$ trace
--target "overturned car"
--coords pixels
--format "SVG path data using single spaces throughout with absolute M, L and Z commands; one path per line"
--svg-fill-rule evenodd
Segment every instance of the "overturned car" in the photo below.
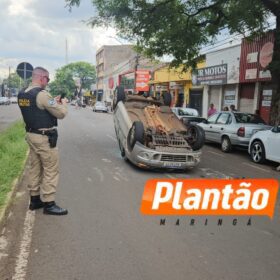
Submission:
M 142 168 L 188 169 L 194 167 L 200 162 L 201 152 L 200 150 L 204 143 L 204 130 L 195 125 L 191 125 L 186 128 L 171 110 L 169 106 L 171 101 L 171 95 L 166 95 L 160 100 L 156 100 L 151 97 L 147 97 L 135 95 L 127 95 L 122 87 L 117 87 L 114 93 L 113 107 L 114 111 L 114 123 L 116 134 L 120 149 L 123 158 Z

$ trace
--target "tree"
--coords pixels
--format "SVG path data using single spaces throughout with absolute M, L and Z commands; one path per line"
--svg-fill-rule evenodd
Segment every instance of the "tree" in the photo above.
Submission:
M 71 63 L 57 70 L 54 81 L 50 83 L 50 92 L 54 95 L 58 95 L 64 92 L 69 96 L 74 94 L 74 92 L 78 89 L 78 94 L 81 94 L 82 89 L 89 89 L 91 84 L 95 83 L 96 79 L 96 73 L 95 66 L 89 63 L 85 62 L 74 62 L 76 63 Z M 80 84 L 79 88 L 77 85 L 77 79 Z
M 18 73 L 11 73 L 9 77 L 3 80 L 3 84 L 7 85 L 10 88 L 15 88 L 20 89 L 24 84 L 24 83 L 23 79 L 20 78 L 17 74 Z
M 273 91 L 271 117 L 272 122 L 276 123 L 280 123 L 280 79 L 277 79 L 280 75 L 280 0 L 164 0 L 92 0 L 93 5 L 96 7 L 97 12 L 95 16 L 90 19 L 91 26 L 103 25 L 107 26 L 111 24 L 116 27 L 120 34 L 130 40 L 137 42 L 137 48 L 150 57 L 160 57 L 164 55 L 171 55 L 173 58 L 172 66 L 177 66 L 183 63 L 186 69 L 191 66 L 195 67 L 199 56 L 201 47 L 214 42 L 217 36 L 223 29 L 227 29 L 231 34 L 239 33 L 244 35 L 249 33 L 251 37 L 261 34 L 269 27 L 267 20 L 273 14 L 276 18 L 276 23 L 273 59 L 269 66 L 272 76 L 272 80 L 275 85 L 275 91 Z M 80 4 L 80 0 L 65 0 L 70 9 L 74 6 Z

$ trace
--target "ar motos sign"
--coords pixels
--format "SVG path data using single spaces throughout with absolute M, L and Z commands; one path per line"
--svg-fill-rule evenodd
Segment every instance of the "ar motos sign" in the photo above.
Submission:
M 198 68 L 196 74 L 193 74 L 192 80 L 195 85 L 217 85 L 226 84 L 227 82 L 227 64 L 221 64 L 223 65 L 218 65 L 199 69 Z
M 185 179 L 181 180 L 177 179 L 153 179 L 147 181 L 142 198 L 141 213 L 147 215 L 232 215 L 236 216 L 243 215 L 251 215 L 249 216 L 260 215 L 273 217 L 278 189 L 278 182 L 274 179 L 248 179 L 244 180 L 236 179 Z

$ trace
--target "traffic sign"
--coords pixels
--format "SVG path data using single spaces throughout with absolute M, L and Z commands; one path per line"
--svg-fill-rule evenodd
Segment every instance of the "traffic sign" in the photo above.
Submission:
M 22 78 L 25 80 L 31 77 L 32 75 L 33 70 L 33 66 L 29 63 L 27 62 L 24 62 L 20 63 L 17 67 L 17 74 Z

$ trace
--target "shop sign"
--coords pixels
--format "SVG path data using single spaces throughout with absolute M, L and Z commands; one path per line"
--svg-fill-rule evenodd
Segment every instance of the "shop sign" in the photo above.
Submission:
M 225 106 L 229 106 L 233 104 L 234 106 L 235 102 L 235 91 L 226 91 L 224 97 L 224 104 Z
M 258 52 L 254 52 L 252 53 L 248 53 L 247 56 L 247 63 L 256 63 L 258 60 Z
M 121 80 L 120 85 L 123 86 L 125 90 L 129 90 L 133 91 L 134 87 L 134 83 L 135 81 L 134 76 L 134 72 L 126 74 L 124 74 L 121 76 Z
M 269 43 L 264 44 L 260 52 L 260 63 L 263 68 L 266 68 L 272 60 L 273 50 L 274 44 L 271 42 L 267 42 Z
M 271 105 L 272 94 L 272 90 L 263 90 L 262 102 L 262 106 L 265 107 L 270 107 Z
M 149 91 L 149 87 L 148 83 L 150 79 L 150 72 L 147 70 L 139 70 L 137 71 L 136 72 L 136 91 Z
M 246 69 L 245 78 L 247 80 L 252 79 L 256 79 L 257 77 L 257 68 L 253 68 L 255 69 Z
M 272 76 L 271 77 L 271 72 L 268 70 L 264 71 L 260 71 L 259 74 L 259 78 L 271 78 Z
M 168 91 L 168 86 L 166 85 L 156 85 L 155 88 L 156 91 Z
M 170 82 L 170 84 L 169 85 L 171 90 L 179 89 L 183 89 L 183 84 L 175 82 Z
M 192 79 L 193 85 L 219 85 L 226 84 L 227 82 L 227 64 L 220 64 L 222 65 L 218 65 L 199 69 L 197 69 L 196 74 L 192 74 Z

